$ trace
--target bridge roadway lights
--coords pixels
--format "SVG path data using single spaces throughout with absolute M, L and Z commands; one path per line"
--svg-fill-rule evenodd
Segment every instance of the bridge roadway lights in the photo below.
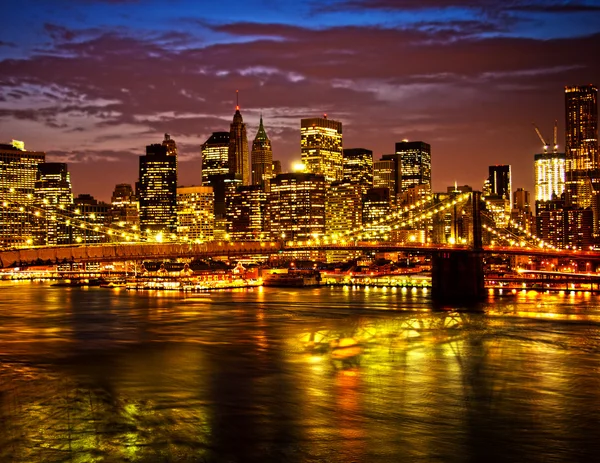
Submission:
M 436 252 L 432 256 L 432 298 L 438 303 L 470 303 L 480 301 L 486 298 L 484 283 L 483 260 L 483 255 L 480 251 L 464 250 L 449 250 Z

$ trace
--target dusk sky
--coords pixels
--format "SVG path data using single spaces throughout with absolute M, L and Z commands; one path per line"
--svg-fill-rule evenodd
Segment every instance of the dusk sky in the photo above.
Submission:
M 524 187 L 533 192 L 533 155 L 542 149 L 531 122 L 550 140 L 555 118 L 559 121 L 559 148 L 564 149 L 564 85 L 600 84 L 600 0 L 353 0 L 288 2 L 284 0 L 211 1 L 97 0 L 4 0 L 0 8 L 4 22 L 0 32 L 0 142 L 23 139 L 26 149 L 47 152 L 47 162 L 68 162 L 75 194 L 88 193 L 108 202 L 116 183 L 136 183 L 139 160 L 148 144 L 161 142 L 166 131 L 176 140 L 179 150 L 179 184 L 201 184 L 201 145 L 213 131 L 228 131 L 235 108 L 235 90 L 239 89 L 241 110 L 251 141 L 256 134 L 260 113 L 273 146 L 274 158 L 281 160 L 285 171 L 300 158 L 300 118 L 323 115 L 342 122 L 344 148 L 362 147 L 372 149 L 376 158 L 394 151 L 395 143 L 404 139 L 425 141 L 432 146 L 432 175 L 434 191 L 443 191 L 455 181 L 481 189 L 490 164 L 512 164 L 513 188 Z

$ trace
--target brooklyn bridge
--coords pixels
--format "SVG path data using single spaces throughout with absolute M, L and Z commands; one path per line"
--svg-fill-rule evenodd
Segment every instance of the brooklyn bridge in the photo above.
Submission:
M 429 206 L 417 213 L 404 214 L 400 212 L 338 235 L 326 236 L 315 236 L 305 241 L 287 240 L 283 236 L 276 240 L 239 241 L 219 240 L 198 243 L 180 239 L 166 242 L 140 241 L 135 233 L 105 227 L 104 233 L 114 236 L 117 241 L 99 244 L 78 243 L 73 245 L 53 246 L 34 246 L 0 250 L 0 267 L 23 266 L 39 263 L 136 261 L 155 260 L 222 258 L 281 255 L 286 256 L 311 255 L 322 255 L 328 252 L 340 252 L 425 254 L 431 256 L 432 267 L 433 295 L 442 298 L 481 298 L 484 292 L 483 275 L 483 262 L 486 257 L 494 255 L 576 259 L 600 263 L 600 252 L 595 250 L 569 249 L 557 249 L 527 232 L 486 225 L 482 225 L 482 218 L 486 218 L 486 212 L 482 211 L 480 194 L 476 192 L 462 194 L 443 203 Z M 418 227 L 428 220 L 461 202 L 467 202 L 472 210 L 471 242 L 458 244 L 439 244 L 399 241 L 392 240 L 390 231 Z M 501 244 L 483 245 L 483 232 L 496 236 Z M 82 228 L 89 225 L 81 219 L 79 223 L 69 218 Z M 16 206 L 4 204 L 4 208 Z

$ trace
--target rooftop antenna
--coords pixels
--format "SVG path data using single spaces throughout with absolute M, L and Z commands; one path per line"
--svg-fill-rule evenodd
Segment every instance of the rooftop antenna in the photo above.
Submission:
M 236 110 L 239 110 L 239 90 L 236 90 Z

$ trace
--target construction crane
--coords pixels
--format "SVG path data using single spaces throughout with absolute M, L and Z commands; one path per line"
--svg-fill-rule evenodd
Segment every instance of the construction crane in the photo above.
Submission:
M 544 139 L 540 131 L 536 125 L 534 124 L 536 123 L 532 123 L 533 126 L 539 138 L 543 145 L 544 154 L 546 154 L 548 150 L 549 146 L 548 145 Z
M 545 155 L 547 153 L 549 148 L 549 144 L 546 142 L 539 129 L 535 124 L 536 123 L 532 123 L 533 127 L 534 127 L 535 131 L 543 145 L 543 150 Z M 558 133 L 557 120 L 555 120 L 553 132 L 553 153 L 557 153 L 558 152 L 558 148 L 557 137 Z

